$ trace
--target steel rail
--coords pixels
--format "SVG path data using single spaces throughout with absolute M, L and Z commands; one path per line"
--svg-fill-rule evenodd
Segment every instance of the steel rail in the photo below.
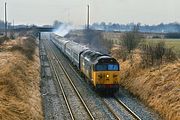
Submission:
M 119 99 L 116 97 L 114 97 L 116 101 L 126 109 L 135 119 L 140 120 L 142 119 L 135 113 L 124 103 Z
M 105 100 L 103 100 L 104 103 L 110 112 L 114 115 L 117 120 L 121 120 L 119 116 L 111 109 Z

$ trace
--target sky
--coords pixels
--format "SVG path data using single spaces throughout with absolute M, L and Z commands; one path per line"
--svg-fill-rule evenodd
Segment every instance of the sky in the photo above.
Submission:
M 8 15 L 8 21 L 11 22 L 14 20 L 16 24 L 37 24 L 39 25 L 52 24 L 54 20 L 57 20 L 65 22 L 69 22 L 76 25 L 83 25 L 86 23 L 87 11 L 87 4 L 91 5 L 90 6 L 90 23 L 99 22 L 103 21 L 107 23 L 111 22 L 114 23 L 120 23 L 125 24 L 133 22 L 136 23 L 140 22 L 142 24 L 154 24 L 174 22 L 180 22 L 180 0 L 0 0 L 0 20 L 4 19 L 4 2 L 7 1 Z

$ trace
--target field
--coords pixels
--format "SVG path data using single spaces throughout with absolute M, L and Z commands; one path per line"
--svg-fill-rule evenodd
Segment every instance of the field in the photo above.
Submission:
M 164 38 L 166 39 L 145 39 L 145 41 L 150 41 L 154 42 L 161 41 L 165 41 L 165 43 L 167 46 L 171 48 L 172 47 L 175 52 L 179 57 L 180 55 L 180 39 L 168 39 Z
M 157 39 L 153 38 L 155 39 L 146 39 L 142 42 L 146 41 L 144 42 L 151 42 L 155 43 L 159 41 L 165 41 L 166 46 L 170 48 L 173 48 L 174 52 L 180 57 L 180 39 L 166 39 L 168 38 L 161 39 Z M 115 39 L 111 39 L 113 42 L 113 44 L 121 44 L 121 39 L 123 38 L 117 38 Z

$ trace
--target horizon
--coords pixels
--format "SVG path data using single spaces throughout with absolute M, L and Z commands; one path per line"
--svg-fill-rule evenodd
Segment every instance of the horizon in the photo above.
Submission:
M 128 25 L 133 24 L 135 24 L 133 25 L 139 24 L 139 22 L 135 23 L 131 22 L 127 23 L 118 23 L 114 22 L 113 24 L 113 22 L 109 22 L 101 21 L 102 22 L 98 22 L 90 23 L 91 27 L 92 25 L 98 23 L 96 24 L 100 24 L 104 22 L 106 25 L 111 24 Z M 180 26 L 180 22 L 173 21 L 175 22 L 171 21 L 173 22 L 168 22 L 166 23 L 162 22 L 155 24 L 145 24 L 141 23 L 140 22 L 140 26 L 146 26 L 144 25 L 153 26 L 157 26 L 161 24 L 167 25 L 168 24 L 179 24 Z M 31 23 L 33 24 L 25 24 L 27 23 L 23 24 L 25 23 L 13 24 L 16 26 L 20 25 L 31 26 L 35 25 L 36 26 L 41 26 L 39 27 L 48 25 L 52 26 L 54 22 L 55 21 L 57 21 L 55 19 L 52 23 L 48 24 L 44 24 L 40 25 Z M 73 25 L 78 27 L 83 26 L 85 26 L 85 24 L 83 25 L 75 25 L 71 23 L 63 22 L 59 20 L 57 20 L 58 22 L 62 22 L 64 24 L 68 24 L 73 26 Z M 13 22 L 10 22 L 8 20 L 8 23 L 10 23 L 12 26 Z M 1 22 L 3 22 L 5 21 L 0 19 Z
M 50 1 L 46 0 L 42 0 L 34 1 L 36 0 L 27 1 L 21 0 L 0 0 L 0 19 L 4 21 L 4 5 L 5 1 L 7 2 L 8 23 L 14 20 L 15 24 L 19 24 L 32 25 L 32 24 L 39 25 L 48 25 L 52 24 L 56 20 L 77 25 L 85 25 L 86 21 L 87 8 L 87 4 L 90 4 L 90 24 L 98 22 L 113 23 L 125 24 L 134 23 L 140 23 L 144 25 L 157 25 L 161 23 L 167 24 L 168 23 L 180 22 L 180 14 L 176 11 L 180 11 L 179 5 L 180 1 L 178 0 L 150 0 L 152 1 L 146 0 L 138 0 L 134 1 L 130 0 L 110 0 L 112 1 L 104 0 L 95 0 L 97 1 L 89 0 L 56 0 Z

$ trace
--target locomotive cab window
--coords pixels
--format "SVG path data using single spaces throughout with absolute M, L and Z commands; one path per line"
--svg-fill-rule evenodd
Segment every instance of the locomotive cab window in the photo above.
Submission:
M 107 71 L 107 65 L 101 65 L 103 64 L 99 65 L 96 65 L 95 68 L 96 71 Z
M 111 71 L 118 71 L 119 70 L 119 66 L 118 65 L 110 64 L 108 66 L 108 70 Z
M 95 66 L 95 71 L 118 71 L 119 69 L 119 65 L 115 64 L 98 64 L 96 65 Z

